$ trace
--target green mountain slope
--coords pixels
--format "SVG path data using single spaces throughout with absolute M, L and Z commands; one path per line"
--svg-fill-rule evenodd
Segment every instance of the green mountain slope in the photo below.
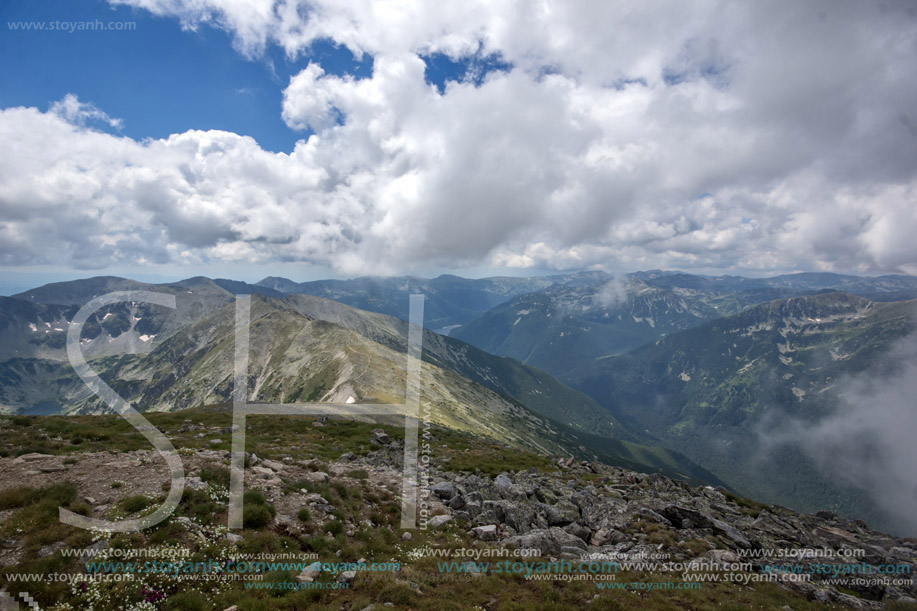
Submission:
M 744 493 L 804 510 L 830 507 L 845 513 L 865 516 L 885 525 L 890 522 L 860 490 L 826 479 L 799 448 L 785 447 L 779 452 L 766 452 L 763 442 L 771 429 L 783 420 L 816 423 L 836 412 L 843 380 L 867 370 L 900 339 L 915 331 L 915 302 L 877 303 L 842 292 L 773 301 L 666 337 L 625 355 L 597 360 L 570 379 L 572 384 L 597 399 L 627 426 L 648 432 L 692 458 Z
M 555 381 L 547 374 L 486 353 L 428 331 L 422 370 L 422 399 L 427 419 L 439 424 L 518 447 L 546 453 L 570 455 L 681 477 L 694 482 L 720 483 L 716 478 L 677 453 L 621 440 L 613 440 L 585 433 L 591 428 L 578 423 L 576 429 L 543 414 L 572 416 L 584 405 L 607 421 L 609 430 L 615 430 L 613 419 L 588 397 Z M 253 297 L 249 378 L 251 402 L 283 403 L 318 401 L 341 403 L 402 403 L 405 385 L 405 323 L 391 317 L 363 312 L 323 299 L 301 296 L 277 299 L 257 295 Z M 230 299 L 224 306 L 177 329 L 142 353 L 103 354 L 91 360 L 93 366 L 117 392 L 143 410 L 166 411 L 230 401 L 232 389 L 234 305 Z M 107 409 L 81 382 L 63 358 L 13 358 L 0 363 L 0 399 L 4 408 L 32 413 L 103 413 Z M 463 369 L 483 381 L 478 383 L 453 369 Z M 161 320 L 162 329 L 179 326 Z M 532 397 L 538 409 L 527 404 Z
M 556 286 L 541 292 L 523 295 L 496 307 L 455 331 L 452 335 L 490 352 L 515 358 L 563 377 L 597 358 L 626 352 L 672 332 L 695 326 L 705 321 L 733 313 L 754 302 L 743 294 L 721 293 L 688 288 L 662 288 L 650 285 L 635 277 L 625 281 L 606 280 L 582 286 Z
M 512 359 L 495 356 L 461 341 L 425 330 L 423 342 L 425 361 L 454 372 L 493 391 L 518 401 L 539 414 L 577 430 L 630 441 L 652 442 L 647 436 L 630 432 L 619 425 L 611 415 L 587 395 L 561 383 L 547 373 Z M 284 300 L 305 315 L 348 328 L 371 340 L 403 353 L 406 349 L 407 323 L 394 317 L 360 310 L 325 299 L 301 295 L 291 295 Z
M 572 274 L 531 277 L 495 277 L 479 279 L 467 279 L 452 275 L 444 275 L 431 279 L 415 277 L 366 277 L 347 280 L 323 280 L 299 283 L 283 278 L 271 277 L 258 281 L 258 285 L 286 293 L 310 295 L 329 299 L 364 310 L 391 315 L 406 320 L 408 316 L 408 298 L 410 294 L 423 293 L 426 299 L 425 312 L 426 327 L 445 332 L 470 320 L 493 307 L 517 295 L 538 291 L 556 285 L 565 285 L 592 281 L 600 272 L 582 272 Z
M 707 321 L 734 314 L 750 306 L 777 299 L 841 290 L 880 301 L 887 302 L 917 297 L 917 279 L 910 276 L 885 276 L 872 278 L 823 273 L 802 273 L 764 278 L 729 276 L 711 277 L 672 272 L 650 271 L 615 277 L 599 273 L 581 277 L 577 283 L 558 283 L 538 291 L 517 296 L 495 307 L 453 331 L 449 334 L 492 353 L 514 358 L 547 371 L 565 381 L 577 376 L 579 371 L 597 358 L 622 354 L 672 333 L 699 325 Z

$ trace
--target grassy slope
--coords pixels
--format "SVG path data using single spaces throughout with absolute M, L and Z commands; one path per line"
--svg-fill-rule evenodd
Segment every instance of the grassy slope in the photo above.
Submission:
M 142 584 L 169 594 L 158 606 L 168 610 L 224 609 L 237 604 L 240 611 L 363 608 L 373 603 L 393 602 L 395 609 L 465 609 L 475 607 L 504 610 L 547 609 L 654 609 L 659 610 L 745 608 L 773 609 L 788 605 L 799 611 L 826 608 L 770 584 L 704 584 L 701 589 L 634 592 L 598 590 L 592 581 L 527 581 L 521 575 L 495 574 L 471 578 L 439 572 L 436 559 L 418 557 L 416 550 L 432 547 L 458 549 L 480 546 L 453 525 L 436 531 L 415 531 L 412 541 L 403 541 L 397 528 L 397 498 L 367 485 L 364 474 L 355 471 L 346 479 L 320 489 L 337 506 L 336 517 L 357 522 L 371 516 L 376 525 L 359 529 L 351 537 L 327 523 L 325 527 L 338 534 L 323 535 L 305 514 L 300 537 L 252 521 L 235 549 L 243 553 L 280 553 L 315 552 L 323 562 L 401 561 L 401 572 L 359 573 L 348 590 L 277 591 L 246 591 L 238 582 L 226 588 L 210 582 L 186 582 L 173 587 L 165 579 L 114 584 L 74 593 L 64 583 L 34 582 L 25 587 L 7 580 L 10 573 L 81 573 L 83 561 L 56 553 L 40 557 L 40 547 L 59 541 L 70 547 L 85 547 L 93 541 L 89 533 L 56 523 L 57 506 L 62 504 L 77 512 L 87 510 L 67 483 L 39 491 L 11 483 L 0 492 L 0 509 L 12 512 L 0 526 L 0 536 L 17 536 L 26 543 L 26 555 L 16 566 L 0 568 L 0 584 L 16 591 L 27 590 L 45 609 L 64 600 L 83 609 L 92 594 L 97 596 L 95 608 L 103 611 L 143 599 Z M 90 450 L 118 452 L 146 448 L 144 440 L 116 416 L 86 417 L 0 418 L 0 437 L 7 452 L 19 454 L 32 449 L 74 455 Z M 331 459 L 345 451 L 364 454 L 371 449 L 368 439 L 373 425 L 341 421 L 316 430 L 307 418 L 253 417 L 248 428 L 248 449 L 267 459 L 281 457 Z M 437 429 L 433 462 L 449 469 L 471 464 L 491 474 L 510 469 L 551 469 L 544 457 L 512 450 L 454 432 Z M 164 544 L 186 546 L 201 560 L 219 554 L 224 544 L 206 543 L 190 535 L 174 518 L 141 534 L 117 535 L 109 542 L 113 548 L 148 548 Z M 198 409 L 175 413 L 150 414 L 151 421 L 166 432 L 183 454 L 211 445 L 193 433 L 176 432 L 187 418 L 208 427 L 229 426 L 230 414 L 214 409 Z M 187 493 L 175 515 L 192 517 L 209 528 L 226 523 L 225 503 L 214 502 L 204 493 Z M 617 581 L 646 583 L 680 580 L 672 574 L 618 573 Z M 114 509 L 126 514 L 145 510 L 147 502 L 124 498 Z M 225 485 L 225 469 L 211 469 L 201 475 L 215 486 Z M 295 581 L 295 571 L 265 574 L 265 581 Z M 268 501 L 253 497 L 249 503 L 272 510 Z M 402 434 L 399 428 L 386 428 L 395 440 Z M 323 574 L 318 581 L 330 581 L 334 576 Z

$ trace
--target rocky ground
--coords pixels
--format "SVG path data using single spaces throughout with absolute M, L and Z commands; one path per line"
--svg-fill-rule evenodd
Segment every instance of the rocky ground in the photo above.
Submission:
M 469 534 L 481 540 L 528 549 L 537 548 L 544 556 L 571 559 L 635 561 L 666 555 L 666 561 L 692 563 L 703 568 L 705 559 L 715 563 L 751 563 L 752 571 L 760 574 L 766 566 L 794 564 L 804 573 L 819 565 L 838 566 L 813 575 L 810 583 L 785 580 L 781 584 L 821 603 L 835 603 L 859 609 L 881 608 L 883 602 L 917 603 L 917 582 L 913 576 L 917 565 L 917 539 L 894 537 L 871 530 L 861 520 L 848 520 L 826 510 L 809 516 L 782 507 L 761 505 L 711 487 L 694 487 L 658 474 L 646 475 L 604 465 L 558 458 L 556 471 L 547 474 L 533 469 L 491 477 L 435 470 L 430 493 L 447 506 L 447 515 L 469 529 Z M 862 575 L 860 565 L 901 567 L 908 585 L 858 585 L 854 579 L 840 588 L 827 582 L 837 576 Z M 397 463 L 399 455 L 395 452 L 378 451 L 369 461 Z M 765 552 L 783 550 L 784 557 L 762 557 Z M 446 518 L 434 518 L 434 523 L 442 524 Z
M 546 561 L 666 562 L 679 568 L 645 570 L 655 579 L 687 580 L 686 573 L 718 573 L 743 563 L 742 574 L 761 575 L 771 569 L 777 587 L 788 593 L 791 609 L 805 603 L 860 608 L 917 608 L 917 594 L 912 573 L 917 563 L 917 540 L 892 537 L 869 529 L 865 523 L 824 512 L 806 516 L 781 507 L 763 505 L 711 487 L 694 487 L 658 474 L 648 475 L 568 458 L 537 458 L 538 466 L 501 472 L 494 469 L 456 470 L 454 457 L 481 451 L 472 442 L 451 450 L 452 461 L 433 460 L 420 496 L 424 513 L 419 530 L 399 530 L 403 446 L 394 429 L 367 429 L 357 451 L 341 452 L 337 458 L 304 458 L 301 453 L 283 451 L 285 441 L 278 437 L 254 449 L 246 458 L 245 490 L 261 492 L 271 515 L 268 524 L 249 524 L 241 534 L 224 529 L 229 456 L 223 427 L 186 422 L 173 431 L 196 441 L 197 447 L 181 447 L 189 493 L 168 527 L 181 526 L 172 535 L 162 529 L 157 540 L 182 539 L 188 532 L 205 531 L 211 545 L 265 546 L 276 551 L 289 546 L 351 561 L 388 557 L 408 563 L 421 547 L 455 546 L 504 547 L 536 551 Z M 73 509 L 97 518 L 124 518 L 162 500 L 169 483 L 166 464 L 154 451 L 137 449 L 117 452 L 28 453 L 0 458 L 0 497 L 6 499 L 24 489 L 46 490 L 68 482 L 76 486 Z M 4 500 L 0 514 L 0 569 L 5 573 L 56 559 L 64 546 L 114 545 L 113 541 L 91 541 L 63 531 L 57 538 L 10 525 L 23 523 L 23 504 Z M 453 586 L 427 564 L 403 570 L 393 583 L 406 592 L 401 607 L 418 608 L 434 591 Z M 321 576 L 312 568 L 294 575 L 300 584 L 320 579 L 349 582 L 370 589 L 380 576 L 355 577 L 352 572 Z M 895 566 L 907 573 L 896 575 L 864 575 L 863 567 Z M 806 581 L 792 579 L 784 565 L 793 565 L 803 574 L 813 567 L 826 567 Z M 340 604 L 326 598 L 327 608 L 363 608 L 358 597 Z M 597 604 L 618 599 L 594 591 L 582 600 Z M 491 569 L 468 566 L 473 579 L 489 579 Z M 494 446 L 487 450 L 510 462 L 512 449 Z M 483 608 L 500 608 L 500 594 L 496 594 Z M 688 609 L 717 606 L 687 599 Z M 434 431 L 430 439 L 435 449 L 445 431 Z M 335 427 L 332 421 L 321 434 L 326 442 Z M 879 583 L 884 576 L 898 579 L 895 585 Z M 133 507 L 129 501 L 138 498 L 150 501 Z M 215 601 L 236 600 L 224 592 Z M 371 595 L 365 602 L 389 603 Z M 237 609 L 258 608 L 241 601 Z

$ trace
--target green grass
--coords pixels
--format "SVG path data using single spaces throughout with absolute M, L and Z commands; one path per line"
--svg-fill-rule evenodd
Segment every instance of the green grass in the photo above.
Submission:
M 747 515 L 757 518 L 761 511 L 767 509 L 768 505 L 737 495 L 727 491 L 723 494 L 728 500 L 738 505 L 741 511 Z
M 398 527 L 400 502 L 393 492 L 374 487 L 365 468 L 350 468 L 345 479 L 323 484 L 287 481 L 287 490 L 301 486 L 326 498 L 336 509 L 332 515 L 302 507 L 294 511 L 303 525 L 303 534 L 295 536 L 271 526 L 276 510 L 258 490 L 245 491 L 242 541 L 233 547 L 218 538 L 205 542 L 173 518 L 141 533 L 113 536 L 110 547 L 125 550 L 166 544 L 187 546 L 197 559 L 214 558 L 228 548 L 244 554 L 314 552 L 327 562 L 386 561 L 393 559 L 402 563 L 401 572 L 360 572 L 348 590 L 274 591 L 245 590 L 241 581 L 221 589 L 207 582 L 154 583 L 166 596 L 158 605 L 165 610 L 225 609 L 235 604 L 242 611 L 362 609 L 372 604 L 394 603 L 396 609 L 443 610 L 479 607 L 496 610 L 551 609 L 649 609 L 653 610 L 779 608 L 787 604 L 797 611 L 808 611 L 824 607 L 769 584 L 736 585 L 707 583 L 698 591 L 599 592 L 592 582 L 532 582 L 513 575 L 492 574 L 472 579 L 438 572 L 435 558 L 413 558 L 407 554 L 420 547 L 468 548 L 478 545 L 460 528 L 447 527 L 433 531 L 415 530 L 412 541 L 402 541 Z M 94 542 L 90 533 L 61 524 L 56 517 L 59 504 L 87 514 L 90 508 L 78 500 L 76 485 L 64 483 L 39 489 L 19 485 L 0 491 L 0 510 L 13 512 L 0 526 L 0 539 L 22 539 L 26 553 L 17 565 L 0 568 L 0 585 L 9 590 L 22 586 L 7 580 L 8 573 L 80 573 L 84 559 L 64 557 L 61 553 L 38 557 L 40 547 L 57 542 L 80 549 Z M 343 452 L 365 453 L 373 449 L 369 441 L 374 425 L 332 420 L 323 427 L 312 427 L 310 418 L 280 417 L 251 417 L 246 450 L 267 458 L 319 459 L 312 467 L 320 472 Z M 35 417 L 0 427 L 0 436 L 11 455 L 24 448 L 46 444 L 51 453 L 73 455 L 83 451 L 148 449 L 147 442 L 116 416 L 66 418 Z M 526 469 L 556 471 L 549 458 L 510 449 L 437 427 L 431 442 L 431 455 L 436 466 L 489 474 Z M 187 418 L 206 427 L 229 427 L 230 413 L 207 409 L 170 414 L 149 414 L 151 421 L 164 430 L 179 448 L 207 448 L 206 439 L 195 438 L 198 431 L 175 433 Z M 175 515 L 191 517 L 210 528 L 226 525 L 226 503 L 212 500 L 207 491 L 185 490 Z M 72 593 L 66 583 L 40 582 L 25 587 L 44 609 L 68 600 L 74 608 L 84 608 L 88 599 Z M 141 602 L 140 586 L 119 584 L 101 590 L 101 598 L 127 606 Z M 648 540 L 672 546 L 668 531 L 650 522 L 633 525 Z M 128 495 L 116 504 L 122 512 L 142 512 L 160 500 Z M 220 487 L 228 485 L 228 469 L 211 465 L 200 470 L 201 480 Z M 618 581 L 668 581 L 672 575 L 619 574 Z M 711 547 L 703 539 L 674 544 L 698 556 Z M 294 572 L 266 574 L 267 581 L 296 581 Z M 400 427 L 384 427 L 395 440 L 404 436 Z M 745 499 L 728 497 L 744 509 L 755 509 Z M 99 602 L 94 608 L 105 611 L 119 605 Z M 335 575 L 322 574 L 318 581 L 332 581 Z M 371 519 L 371 527 L 361 521 Z
M 119 508 L 128 514 L 140 512 L 150 506 L 154 501 L 145 495 L 133 495 L 122 498 L 118 503 Z

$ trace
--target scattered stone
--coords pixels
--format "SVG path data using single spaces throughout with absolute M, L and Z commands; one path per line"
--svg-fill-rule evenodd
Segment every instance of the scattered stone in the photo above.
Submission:
M 199 477 L 195 476 L 190 476 L 185 478 L 185 485 L 190 488 L 194 490 L 203 490 L 208 488 L 208 484 L 202 481 Z
M 327 473 L 320 471 L 315 471 L 304 474 L 303 479 L 310 483 L 325 483 L 329 481 L 330 477 Z
M 317 578 L 321 571 L 321 562 L 314 562 L 303 569 L 297 577 L 297 581 L 301 583 L 311 583 Z
M 489 525 L 481 526 L 472 529 L 470 532 L 473 536 L 483 541 L 496 541 L 498 537 L 497 534 L 497 527 L 494 523 Z
M 458 492 L 454 484 L 448 481 L 443 481 L 435 484 L 430 488 L 430 491 L 439 498 L 447 501 L 457 496 Z
M 41 547 L 38 552 L 38 556 L 43 558 L 52 555 L 65 547 L 65 542 L 60 541 Z
M 449 522 L 453 519 L 451 515 L 437 515 L 430 518 L 426 525 L 430 528 L 438 528 Z
M 557 527 L 541 530 L 535 530 L 525 534 L 512 537 L 506 541 L 518 548 L 538 549 L 543 556 L 556 556 L 562 553 L 565 548 L 572 548 L 577 550 L 581 553 L 586 551 L 586 545 L 583 540 Z
M 51 473 L 58 472 L 67 471 L 67 467 L 60 464 L 52 464 L 48 465 L 43 465 L 38 467 L 38 470 L 43 473 Z
M 47 454 L 37 453 L 26 453 L 12 460 L 12 464 L 21 464 L 27 462 L 31 462 L 41 460 L 57 458 L 55 456 Z

